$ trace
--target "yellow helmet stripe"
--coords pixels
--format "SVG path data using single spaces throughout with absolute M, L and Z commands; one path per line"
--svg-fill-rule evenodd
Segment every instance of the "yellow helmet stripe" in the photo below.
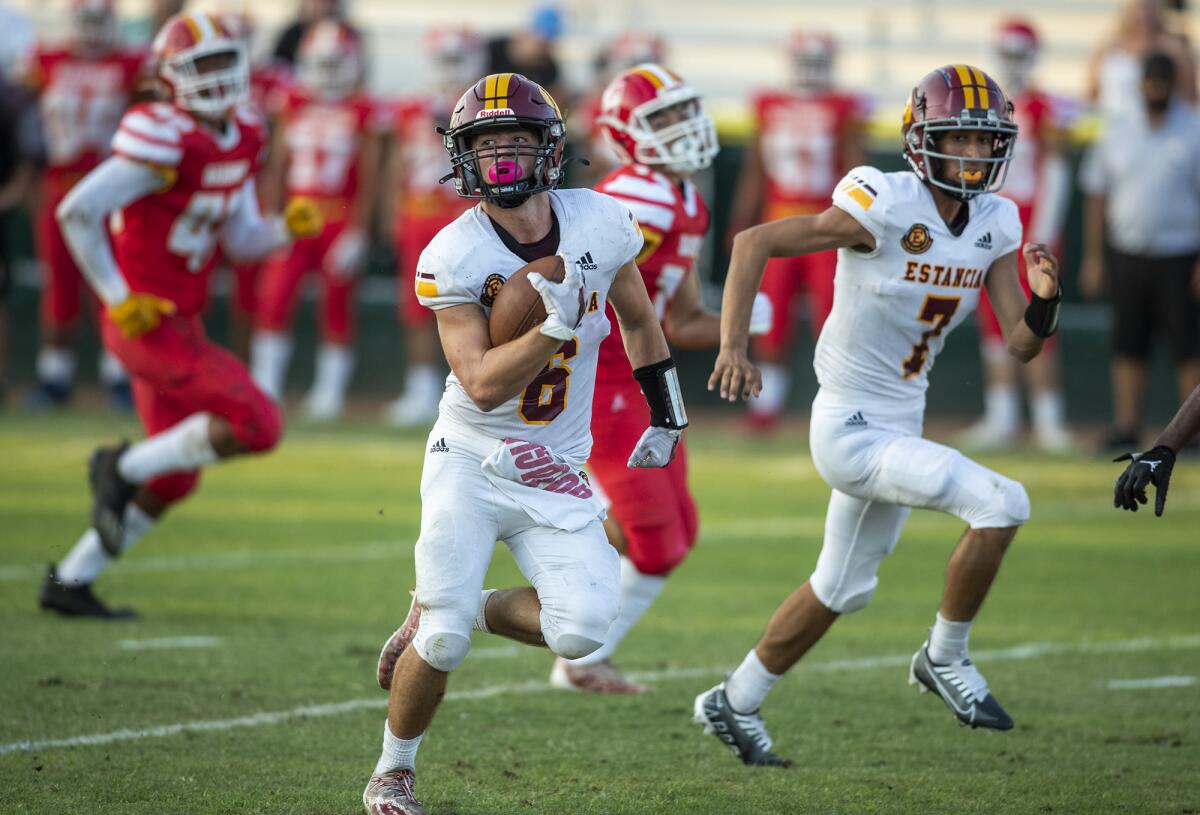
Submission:
M 508 107 L 509 89 L 513 73 L 504 73 L 499 76 L 497 87 L 496 97 L 504 103 L 497 106 Z
M 983 108 L 989 108 L 989 93 L 987 79 L 983 72 L 972 66 L 970 69 L 978 86 L 980 98 L 980 106 Z
M 665 83 L 662 78 L 659 77 L 657 73 L 647 69 L 642 68 L 635 71 L 635 73 L 641 76 L 651 83 L 656 90 L 662 88 Z
M 188 15 L 183 18 L 184 25 L 186 25 L 195 43 L 200 43 L 203 38 L 202 32 L 200 27 L 192 15 Z
M 964 103 L 967 108 L 972 108 L 976 107 L 976 97 L 974 83 L 970 73 L 969 67 L 964 65 L 956 65 L 954 68 L 958 75 L 964 94 Z
M 493 74 L 487 76 L 484 81 L 485 85 L 484 93 L 485 109 L 490 109 L 494 108 L 495 91 L 498 75 Z

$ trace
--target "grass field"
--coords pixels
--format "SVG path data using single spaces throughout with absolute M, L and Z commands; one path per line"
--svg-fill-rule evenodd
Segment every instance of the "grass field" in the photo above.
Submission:
M 1002 456 L 983 460 L 1029 487 L 1034 519 L 1019 535 L 972 638 L 973 654 L 1018 725 L 1008 735 L 961 729 L 941 703 L 906 686 L 906 666 L 937 606 L 944 562 L 962 525 L 943 515 L 914 513 L 870 608 L 839 623 L 803 664 L 780 684 L 763 709 L 779 752 L 797 761 L 793 770 L 746 769 L 690 722 L 691 700 L 745 654 L 778 601 L 809 574 L 819 547 L 826 493 L 799 436 L 754 443 L 702 428 L 691 431 L 693 481 L 703 516 L 701 543 L 619 654 L 621 665 L 656 684 L 656 692 L 639 698 L 593 698 L 549 690 L 547 653 L 481 635 L 421 749 L 417 790 L 434 815 L 521 813 L 1200 813 L 1200 480 L 1200 462 L 1180 462 L 1165 519 L 1112 511 L 1109 491 L 1118 466 L 1099 459 Z M 46 563 L 67 551 L 87 522 L 84 462 L 91 447 L 133 427 L 98 418 L 3 418 L 0 427 L 0 813 L 355 813 L 381 737 L 385 698 L 373 683 L 376 650 L 406 611 L 418 521 L 417 485 L 425 438 L 354 426 L 333 430 L 295 429 L 277 454 L 209 470 L 199 493 L 100 580 L 102 597 L 140 609 L 142 621 L 114 624 L 67 621 L 38 612 L 33 598 Z M 504 549 L 497 549 L 491 585 L 516 584 L 520 577 Z M 1192 676 L 1150 689 L 1110 687 L 1110 682 Z

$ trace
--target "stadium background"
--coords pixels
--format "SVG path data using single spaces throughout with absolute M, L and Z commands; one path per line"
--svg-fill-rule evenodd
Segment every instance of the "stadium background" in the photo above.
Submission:
M 1076 98 L 1082 96 L 1088 53 L 1113 29 L 1120 4 L 1101 0 L 1053 0 L 1047 3 L 844 0 L 831 15 L 828 3 L 805 0 L 746 0 L 735 5 L 715 0 L 671 0 L 610 2 L 562 1 L 564 30 L 556 51 L 568 87 L 579 94 L 593 87 L 593 63 L 600 48 L 619 33 L 631 29 L 659 34 L 667 39 L 669 63 L 702 92 L 719 125 L 723 153 L 702 181 L 715 216 L 699 269 L 707 301 L 716 306 L 727 261 L 721 243 L 733 189 L 749 124 L 747 100 L 752 90 L 785 84 L 788 72 L 783 44 L 786 33 L 805 27 L 831 31 L 840 42 L 836 73 L 839 85 L 871 98 L 870 161 L 885 169 L 902 169 L 898 129 L 903 99 L 913 81 L 934 65 L 964 60 L 989 70 L 991 32 L 1007 16 L 1025 15 L 1035 22 L 1045 42 L 1036 75 L 1043 89 Z M 426 75 L 422 37 L 434 25 L 468 23 L 488 37 L 523 25 L 536 3 L 454 2 L 452 12 L 433 2 L 359 0 L 350 4 L 349 18 L 366 33 L 370 50 L 369 87 L 385 97 L 418 90 Z M 1107 304 L 1081 302 L 1075 286 L 1082 200 L 1073 178 L 1064 262 L 1066 307 L 1062 319 L 1063 368 L 1068 418 L 1073 422 L 1101 423 L 1109 420 L 1108 349 L 1109 314 Z M 398 391 L 404 371 L 394 314 L 395 292 L 387 246 L 379 245 L 359 297 L 361 329 L 352 393 L 381 399 Z M 940 356 L 929 394 L 930 415 L 968 419 L 981 410 L 980 363 L 974 321 L 968 319 Z M 19 386 L 31 381 L 36 350 L 37 279 L 28 230 L 18 221 L 9 223 L 11 244 L 24 248 L 27 261 L 19 266 L 12 301 L 12 381 Z M 254 56 L 262 56 L 296 10 L 293 0 L 263 0 L 243 6 L 255 18 Z M 288 381 L 296 388 L 310 380 L 315 326 L 311 291 L 297 321 L 296 350 Z M 1176 401 L 1169 361 L 1160 353 L 1153 370 L 1147 419 L 1156 424 L 1170 417 Z M 712 354 L 679 352 L 688 403 L 716 407 L 717 403 L 703 388 Z M 816 389 L 807 334 L 801 331 L 790 408 L 804 412 Z M 29 15 L 40 34 L 52 39 L 65 30 L 60 4 L 19 0 L 11 5 Z M 95 381 L 95 336 L 85 331 L 79 359 L 81 382 Z M 1084 115 L 1074 131 L 1073 169 L 1098 126 L 1094 119 Z M 225 337 L 224 286 L 219 286 L 209 321 L 215 337 Z M 148 3 L 125 0 L 117 8 L 124 19 L 146 14 Z M 1193 9 L 1176 22 L 1194 30 L 1198 13 Z M 218 10 L 244 8 L 238 3 L 193 4 Z

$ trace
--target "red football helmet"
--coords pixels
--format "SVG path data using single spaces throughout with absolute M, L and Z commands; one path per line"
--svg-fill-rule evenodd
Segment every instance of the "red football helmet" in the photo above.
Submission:
M 112 0 L 71 0 L 70 11 L 70 23 L 71 41 L 77 47 L 85 51 L 107 51 L 115 45 L 117 40 L 117 21 Z
M 296 76 L 301 85 L 316 96 L 329 100 L 343 99 L 357 89 L 365 79 L 365 62 L 362 45 L 358 33 L 344 23 L 328 17 L 310 25 L 302 40 L 298 50 Z
M 912 90 L 904 111 L 902 133 L 905 145 L 904 156 L 915 173 L 925 182 L 942 189 L 964 201 L 982 193 L 998 191 L 1004 183 L 1019 128 L 1012 118 L 1013 107 L 996 82 L 977 68 L 962 64 L 944 66 L 926 75 Z M 966 159 L 939 151 L 937 142 L 941 135 L 956 130 L 984 131 L 993 135 L 992 155 L 970 159 L 986 165 L 988 169 L 976 179 L 969 179 L 965 166 Z M 942 161 L 959 161 L 961 170 L 958 183 L 950 183 L 938 177 Z
M 447 26 L 430 29 L 426 36 L 426 52 L 433 67 L 434 79 L 439 95 L 448 96 L 452 99 L 474 80 L 486 70 L 486 55 L 483 41 L 476 32 L 465 26 L 452 27 Z
M 168 19 L 155 38 L 153 48 L 159 74 L 179 107 L 201 115 L 222 116 L 247 97 L 249 81 L 249 64 L 244 44 L 230 32 L 216 15 L 201 13 L 180 13 Z
M 789 38 L 787 48 L 796 84 L 802 90 L 813 92 L 821 92 L 829 90 L 833 84 L 833 65 L 837 50 L 836 40 L 828 32 L 796 31 Z
M 624 71 L 609 84 L 602 95 L 601 113 L 597 119 L 609 143 L 624 162 L 662 168 L 678 174 L 688 174 L 709 167 L 719 150 L 713 120 L 703 111 L 700 94 L 689 86 L 676 74 L 656 64 L 646 63 Z
M 502 73 L 485 76 L 464 93 L 455 106 L 448 129 L 438 128 L 450 157 L 452 173 L 442 180 L 454 178 L 457 195 L 466 198 L 481 199 L 505 208 L 517 207 L 534 194 L 556 188 L 562 181 L 562 159 L 565 135 L 564 121 L 556 102 L 545 89 L 520 74 Z M 538 145 L 475 149 L 471 145 L 472 137 L 484 130 L 523 128 L 538 134 Z M 485 156 L 490 158 L 498 153 L 503 156 L 492 168 L 487 178 L 481 170 L 479 160 Z M 522 156 L 534 158 L 533 166 L 527 178 L 516 159 Z
M 997 31 L 994 41 L 994 49 L 1001 68 L 1001 74 L 1010 93 L 1017 93 L 1027 88 L 1039 53 L 1039 39 L 1036 31 L 1030 23 L 1024 20 L 1010 20 L 1001 25 Z

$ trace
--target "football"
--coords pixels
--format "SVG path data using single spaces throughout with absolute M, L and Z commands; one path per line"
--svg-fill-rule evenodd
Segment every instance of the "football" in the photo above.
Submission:
M 530 272 L 537 272 L 552 282 L 561 282 L 565 276 L 564 260 L 557 254 L 535 260 L 520 268 L 501 284 L 492 304 L 489 322 L 489 333 L 493 347 L 513 340 L 545 321 L 547 314 L 542 298 L 527 279 Z

